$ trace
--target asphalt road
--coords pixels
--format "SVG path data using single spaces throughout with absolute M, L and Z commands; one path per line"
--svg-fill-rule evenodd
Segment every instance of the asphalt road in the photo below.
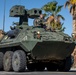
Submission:
M 75 68 L 71 68 L 69 72 L 55 72 L 57 71 L 53 72 L 48 71 L 38 72 L 39 71 L 31 72 L 10 72 L 0 71 L 0 75 L 76 75 L 76 69 Z
M 2 72 L 4 71 L 0 72 L 0 75 L 76 75 L 76 71 L 68 72 Z

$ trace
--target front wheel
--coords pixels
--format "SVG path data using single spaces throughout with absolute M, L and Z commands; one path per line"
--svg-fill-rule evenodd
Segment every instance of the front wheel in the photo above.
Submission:
M 5 71 L 11 71 L 12 69 L 12 60 L 13 52 L 11 51 L 7 51 L 4 55 L 3 62 L 3 66 Z
M 57 64 L 52 63 L 48 63 L 47 68 L 48 71 L 56 71 L 57 69 Z
M 12 64 L 13 70 L 17 72 L 22 71 L 24 71 L 26 67 L 26 56 L 25 52 L 21 50 L 18 50 L 14 52 L 12 60 Z
M 62 65 L 59 65 L 59 66 L 58 70 L 61 71 L 69 71 L 73 63 L 72 58 L 71 56 L 70 56 L 66 58 L 66 61 L 65 59 Z

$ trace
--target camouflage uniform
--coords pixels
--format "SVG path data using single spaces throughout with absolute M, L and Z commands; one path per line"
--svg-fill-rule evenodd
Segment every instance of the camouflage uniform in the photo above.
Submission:
M 45 23 L 44 15 L 43 17 L 35 18 L 33 24 L 34 22 L 34 26 L 39 26 L 44 27 L 45 26 L 44 21 Z

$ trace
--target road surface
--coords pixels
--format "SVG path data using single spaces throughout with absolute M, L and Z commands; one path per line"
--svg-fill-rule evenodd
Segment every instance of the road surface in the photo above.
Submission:
M 76 75 L 76 69 L 72 68 L 71 69 L 69 72 L 52 72 L 48 71 L 38 72 L 39 71 L 35 72 L 37 71 L 33 72 L 10 72 L 0 71 L 0 75 Z
M 0 75 L 76 75 L 76 72 L 75 71 L 69 72 L 2 72 L 4 71 L 0 72 Z

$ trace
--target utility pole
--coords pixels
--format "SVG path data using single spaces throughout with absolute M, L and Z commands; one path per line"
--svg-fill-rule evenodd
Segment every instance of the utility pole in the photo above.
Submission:
M 6 0 L 4 0 L 4 9 L 3 20 L 3 32 L 5 28 L 5 12 L 6 8 L 5 10 L 6 6 Z

